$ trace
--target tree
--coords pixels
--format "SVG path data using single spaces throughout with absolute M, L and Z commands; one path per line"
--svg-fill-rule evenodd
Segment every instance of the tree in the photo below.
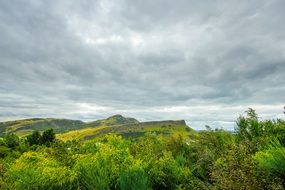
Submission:
M 18 136 L 12 133 L 10 133 L 6 135 L 5 138 L 5 142 L 8 148 L 14 148 L 18 146 L 19 146 L 20 142 L 20 140 Z
M 258 119 L 258 115 L 254 109 L 250 108 L 249 107 L 247 111 L 245 111 L 247 114 L 247 118 L 253 119 L 257 120 Z
M 236 123 L 237 124 L 236 131 L 239 139 L 242 140 L 247 140 L 251 141 L 255 138 L 262 136 L 264 129 L 263 131 L 263 127 L 262 122 L 259 122 L 257 113 L 256 113 L 254 109 L 250 108 L 246 111 L 246 117 L 242 116 L 239 117 Z
M 40 133 L 38 132 L 40 131 L 34 131 L 31 135 L 27 136 L 27 141 L 29 144 L 30 145 L 40 145 L 42 142 L 42 137 Z
M 55 139 L 55 133 L 54 133 L 52 128 L 50 129 L 49 129 L 43 132 L 42 136 L 42 140 L 43 144 L 48 144 L 54 141 Z

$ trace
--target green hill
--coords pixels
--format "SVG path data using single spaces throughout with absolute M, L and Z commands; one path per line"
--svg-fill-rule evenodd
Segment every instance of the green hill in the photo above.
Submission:
M 132 118 L 124 117 L 121 115 L 115 115 L 105 119 L 97 120 L 95 121 L 86 123 L 82 121 L 78 120 L 61 119 L 49 118 L 35 118 L 19 120 L 3 122 L 0 122 L 0 136 L 4 136 L 6 132 L 7 133 L 11 133 L 9 132 L 15 133 L 20 136 L 25 136 L 29 134 L 34 130 L 43 131 L 50 128 L 53 128 L 56 133 L 63 133 L 68 131 L 81 129 L 90 127 L 111 126 L 126 124 L 132 124 L 139 123 L 136 119 Z
M 99 137 L 105 134 L 111 133 L 115 133 L 123 136 L 124 137 L 139 137 L 144 135 L 147 133 L 152 133 L 166 135 L 179 134 L 185 136 L 191 134 L 195 131 L 188 126 L 187 126 L 184 120 L 180 120 L 174 121 L 171 120 L 167 121 L 162 121 L 144 122 L 130 123 L 126 124 L 106 125 L 102 125 L 94 128 L 90 127 L 78 130 L 76 130 L 60 134 L 57 135 L 57 139 L 58 138 L 65 141 L 74 139 L 81 140 L 87 140 L 95 137 Z
M 6 132 L 7 133 L 14 133 L 20 136 L 25 136 L 35 130 L 42 131 L 51 128 L 57 133 L 61 133 L 66 132 L 71 130 L 80 129 L 86 127 L 84 122 L 83 122 L 79 120 L 59 119 L 49 118 L 31 118 L 33 119 L 28 119 L 18 120 L 14 121 L 0 122 L 0 136 L 4 136 Z
M 14 133 L 22 137 L 32 133 L 33 130 L 43 131 L 52 128 L 57 134 L 57 138 L 64 140 L 73 140 L 71 139 L 85 140 L 101 136 L 108 133 L 114 133 L 119 134 L 125 137 L 137 137 L 142 136 L 147 133 L 152 133 L 165 135 L 169 135 L 175 133 L 186 135 L 193 130 L 187 126 L 184 120 L 171 121 L 173 120 L 165 121 L 141 122 L 133 118 L 125 117 L 121 115 L 115 115 L 108 118 L 90 122 L 85 122 L 78 120 L 59 119 L 49 118 L 38 118 L 19 120 L 14 121 L 0 122 L 0 136 L 3 136 L 7 133 Z
M 139 121 L 133 118 L 127 117 L 123 117 L 122 115 L 116 114 L 118 115 L 114 115 L 106 119 L 103 119 L 87 123 L 87 127 L 91 127 L 104 126 L 112 126 L 117 125 L 130 124 L 134 124 L 139 123 Z

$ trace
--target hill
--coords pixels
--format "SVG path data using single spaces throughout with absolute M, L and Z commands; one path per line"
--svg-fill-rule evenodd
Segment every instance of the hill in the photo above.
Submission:
M 57 133 L 61 133 L 77 129 L 86 128 L 85 123 L 79 120 L 60 119 L 50 118 L 31 118 L 33 119 L 28 119 L 18 120 L 14 121 L 0 122 L 0 136 L 4 136 L 6 132 L 7 133 L 14 133 L 20 136 L 25 136 L 29 134 L 34 130 L 43 131 L 47 129 L 52 128 Z
M 65 141 L 74 139 L 81 140 L 87 140 L 95 137 L 99 137 L 105 134 L 111 133 L 115 133 L 123 136 L 124 137 L 139 137 L 144 135 L 147 133 L 152 133 L 166 135 L 170 135 L 176 133 L 186 136 L 195 131 L 188 126 L 187 126 L 184 120 L 177 120 L 175 121 L 171 120 L 168 121 L 161 121 L 145 122 L 141 122 L 124 124 L 110 125 L 108 126 L 104 125 L 94 128 L 89 127 L 84 129 L 76 130 L 57 135 L 57 139 L 58 138 Z
M 147 133 L 153 133 L 158 134 L 169 135 L 174 133 L 178 133 L 186 135 L 193 130 L 187 126 L 184 120 L 180 120 L 172 121 L 174 120 L 163 121 L 141 122 L 133 118 L 128 117 L 124 117 L 121 115 L 116 115 L 103 119 L 90 122 L 85 122 L 78 120 L 61 119 L 49 118 L 38 118 L 19 120 L 14 121 L 0 122 L 0 136 L 3 136 L 7 133 L 14 133 L 22 137 L 32 133 L 33 130 L 43 131 L 52 128 L 57 134 L 57 138 L 65 141 L 74 139 L 81 140 L 85 140 L 101 136 L 108 133 L 114 133 L 119 134 L 125 137 L 137 137 L 142 136 Z
M 97 121 L 87 122 L 88 123 L 78 120 L 63 119 L 51 118 L 35 118 L 19 120 L 3 122 L 0 122 L 0 136 L 4 136 L 7 133 L 14 133 L 20 136 L 25 136 L 29 134 L 34 130 L 43 131 L 47 129 L 52 128 L 57 133 L 63 133 L 68 131 L 81 129 L 86 128 L 94 128 L 102 126 L 111 126 L 127 124 L 132 124 L 139 123 L 136 119 L 127 117 L 123 117 L 122 115 L 115 115 L 105 119 L 95 120 Z
M 87 123 L 87 127 L 91 127 L 106 126 L 122 125 L 127 124 L 134 124 L 139 123 L 139 121 L 133 118 L 127 117 L 123 117 L 122 115 L 116 114 L 118 115 L 114 115 L 106 119 L 103 119 Z

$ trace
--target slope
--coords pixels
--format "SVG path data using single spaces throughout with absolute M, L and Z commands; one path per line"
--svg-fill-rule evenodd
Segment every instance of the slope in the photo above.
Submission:
M 47 129 L 52 128 L 57 133 L 62 133 L 67 131 L 77 129 L 84 128 L 86 127 L 84 122 L 77 120 L 62 119 L 46 118 L 31 118 L 33 119 L 28 119 L 18 120 L 14 121 L 0 122 L 0 136 L 4 136 L 6 132 L 7 133 L 14 133 L 20 136 L 25 136 L 29 134 L 34 130 L 43 131 Z
M 120 124 L 105 126 L 107 125 L 102 125 L 99 127 L 93 128 L 89 127 L 84 129 L 77 130 L 57 135 L 57 138 L 65 141 L 74 139 L 79 140 L 87 140 L 95 137 L 99 137 L 105 134 L 111 133 L 115 133 L 121 135 L 125 137 L 139 137 L 144 135 L 147 133 L 152 133 L 166 135 L 170 135 L 176 133 L 186 136 L 195 131 L 188 126 L 187 126 L 184 120 L 178 120 L 174 121 L 170 120 L 168 121 L 161 121 L 143 122 Z
M 33 130 L 43 131 L 48 129 L 51 128 L 57 133 L 64 133 L 69 131 L 81 129 L 86 128 L 95 128 L 105 126 L 112 126 L 126 124 L 134 124 L 139 122 L 136 119 L 132 118 L 124 117 L 121 115 L 115 115 L 108 118 L 94 121 L 86 123 L 82 121 L 78 120 L 63 119 L 51 118 L 35 118 L 19 120 L 3 122 L 0 122 L 0 136 L 4 136 L 7 133 L 14 133 L 22 137 L 32 133 Z

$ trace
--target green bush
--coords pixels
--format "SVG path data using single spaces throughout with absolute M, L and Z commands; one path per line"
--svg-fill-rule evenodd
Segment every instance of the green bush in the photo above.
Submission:
M 91 141 L 85 145 L 89 148 L 83 147 L 85 150 L 84 154 L 80 154 L 76 156 L 75 170 L 78 174 L 78 179 L 81 189 L 98 189 L 102 190 L 107 189 L 115 189 L 119 188 L 119 181 L 120 173 L 125 170 L 131 167 L 141 164 L 139 160 L 135 160 L 131 155 L 128 147 L 129 141 L 123 139 L 119 136 L 113 135 L 109 135 L 100 140 L 102 142 L 95 141 Z
M 9 150 L 11 149 L 5 146 L 0 146 L 0 158 L 3 158 L 9 155 L 11 150 Z
M 143 169 L 128 169 L 130 170 L 123 171 L 120 173 L 119 182 L 119 186 L 121 190 L 144 190 L 148 189 L 148 178 L 145 173 Z
M 48 190 L 65 189 L 72 189 L 76 183 L 77 178 L 77 174 L 68 168 L 63 166 L 58 162 L 50 157 L 47 153 L 33 152 L 26 152 L 16 161 L 6 173 L 5 176 L 9 185 L 11 189 L 19 190 L 30 189 Z
M 18 136 L 12 133 L 10 133 L 6 135 L 4 139 L 5 143 L 8 148 L 17 148 L 15 147 L 19 146 L 20 142 L 20 140 Z
M 284 188 L 285 186 L 285 149 L 277 139 L 274 139 L 270 144 L 267 149 L 256 153 L 253 158 L 258 164 L 258 165 L 261 169 L 265 170 L 271 174 L 272 175 L 278 177 L 283 185 Z
M 84 158 L 79 156 L 79 160 L 75 167 L 75 170 L 78 174 L 78 181 L 80 189 L 85 190 L 95 189 L 98 190 L 108 190 L 111 182 L 111 179 L 112 171 L 108 170 L 108 166 L 106 162 L 101 162 L 99 163 L 95 156 L 88 156 Z
M 32 134 L 27 136 L 27 138 L 26 138 L 28 143 L 30 146 L 34 145 L 38 145 L 42 144 L 42 137 L 40 133 L 38 132 L 40 131 L 33 131 L 33 132 Z

